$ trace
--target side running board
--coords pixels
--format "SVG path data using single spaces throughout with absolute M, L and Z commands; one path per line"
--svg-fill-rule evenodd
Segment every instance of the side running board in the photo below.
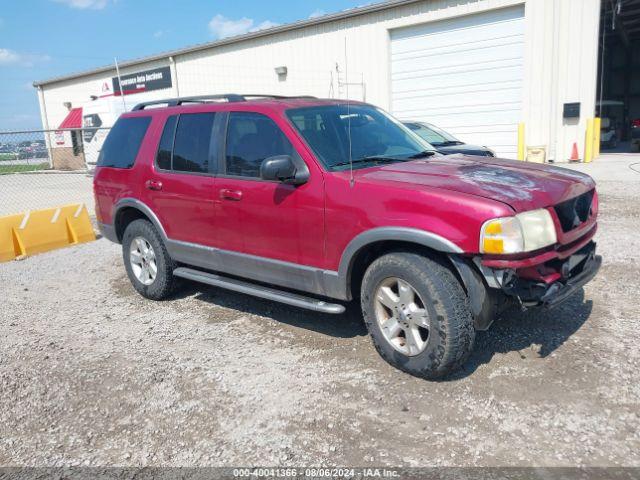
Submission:
M 339 314 L 344 313 L 345 309 L 344 305 L 328 303 L 317 299 L 254 284 L 235 279 L 224 277 L 219 275 L 184 267 L 179 267 L 174 270 L 173 274 L 178 277 L 250 295 L 314 311 L 333 314 Z

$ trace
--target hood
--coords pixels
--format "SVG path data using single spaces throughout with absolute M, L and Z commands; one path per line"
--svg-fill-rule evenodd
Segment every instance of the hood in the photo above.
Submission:
M 490 152 L 492 157 L 493 155 L 490 150 L 486 147 L 479 146 L 475 145 L 465 144 L 460 145 L 440 146 L 434 146 L 437 150 L 439 152 L 445 155 L 449 155 L 458 153 L 467 155 L 471 155 L 486 156 Z
M 559 167 L 486 157 L 452 155 L 400 163 L 396 163 L 359 171 L 357 176 L 365 181 L 386 182 L 401 182 L 409 185 L 438 188 L 486 198 L 502 202 L 519 212 L 551 206 L 577 196 L 594 188 L 596 184 L 588 175 Z

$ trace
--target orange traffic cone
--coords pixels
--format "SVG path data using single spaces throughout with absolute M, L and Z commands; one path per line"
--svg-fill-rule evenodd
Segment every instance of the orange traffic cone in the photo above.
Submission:
M 577 143 L 575 142 L 574 142 L 570 159 L 568 159 L 572 162 L 578 162 L 580 161 Z

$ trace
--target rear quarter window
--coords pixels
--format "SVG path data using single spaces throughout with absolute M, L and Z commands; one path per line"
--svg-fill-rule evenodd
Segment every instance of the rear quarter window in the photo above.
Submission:
M 151 117 L 133 117 L 129 118 L 121 118 L 116 121 L 105 141 L 99 155 L 97 165 L 103 167 L 123 168 L 125 169 L 132 168 L 144 137 L 147 131 L 151 121 Z

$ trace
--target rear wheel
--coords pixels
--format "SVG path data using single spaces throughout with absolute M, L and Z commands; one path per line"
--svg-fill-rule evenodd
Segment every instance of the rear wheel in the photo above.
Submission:
M 459 368 L 467 358 L 473 347 L 475 330 L 467 296 L 455 275 L 443 264 L 419 254 L 407 252 L 398 252 L 385 255 L 374 261 L 365 272 L 362 285 L 361 300 L 365 322 L 377 351 L 388 363 L 412 375 L 430 379 L 440 378 Z
M 123 259 L 128 276 L 133 286 L 142 296 L 154 300 L 162 300 L 174 292 L 178 280 L 173 276 L 173 271 L 176 267 L 175 262 L 171 259 L 159 234 L 150 222 L 146 220 L 140 219 L 130 223 L 125 230 L 122 243 L 123 253 Z

